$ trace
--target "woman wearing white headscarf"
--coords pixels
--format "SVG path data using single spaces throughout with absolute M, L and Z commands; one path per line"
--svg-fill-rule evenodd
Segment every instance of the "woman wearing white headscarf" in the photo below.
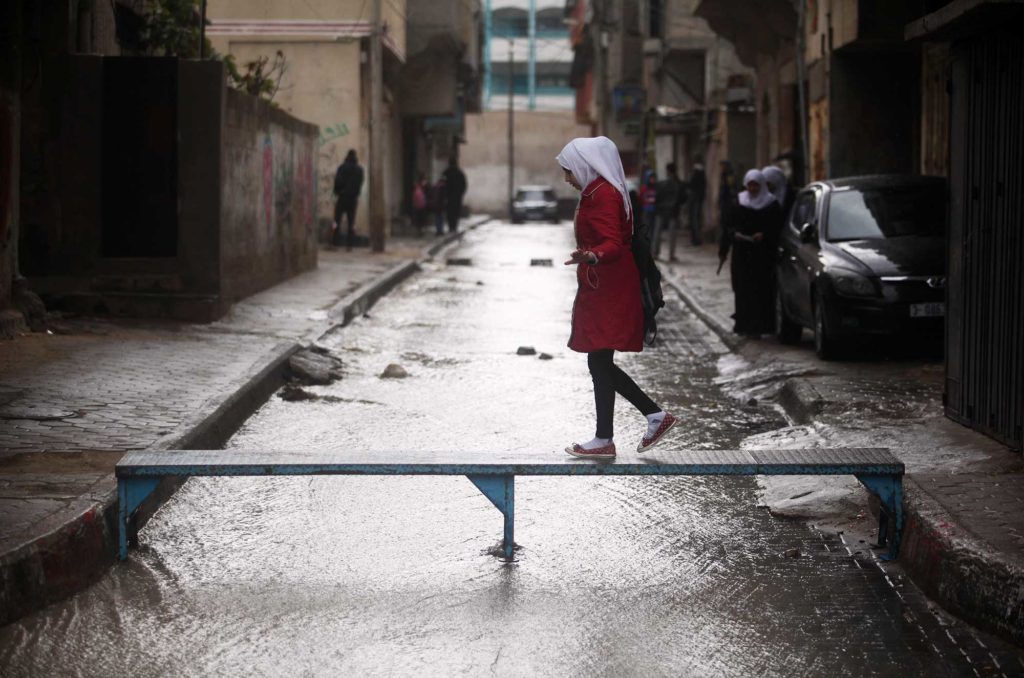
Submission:
M 730 268 L 735 301 L 734 332 L 753 337 L 774 332 L 774 265 L 778 238 L 782 221 L 782 209 L 775 197 L 767 188 L 762 171 L 752 169 L 743 177 L 746 190 L 739 194 L 739 203 L 732 208 L 724 226 L 719 252 L 720 262 L 724 263 L 731 250 L 732 256 Z
M 788 183 L 786 176 L 782 169 L 773 165 L 763 167 L 761 171 L 765 179 L 768 189 L 776 199 L 782 209 L 783 220 L 788 213 L 791 203 L 792 191 L 789 190 Z
M 640 452 L 650 449 L 676 424 L 676 418 L 664 411 L 645 394 L 626 373 L 614 364 L 614 351 L 642 351 L 644 333 L 639 274 L 633 259 L 631 248 L 633 215 L 621 159 L 614 143 L 605 137 L 573 139 L 556 158 L 565 173 L 565 181 L 582 193 L 574 221 L 576 247 L 566 264 L 577 266 L 578 288 L 573 308 L 572 327 L 568 345 L 574 351 L 587 353 L 594 389 L 597 425 L 594 439 L 584 444 L 573 444 L 565 449 L 568 454 L 579 457 L 612 459 L 616 454 L 612 426 L 615 396 L 618 392 L 646 416 L 648 427 L 638 447 Z

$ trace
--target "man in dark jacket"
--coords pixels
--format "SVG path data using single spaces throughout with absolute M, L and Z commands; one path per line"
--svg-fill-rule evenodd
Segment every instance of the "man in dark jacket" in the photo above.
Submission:
M 458 166 L 454 156 L 450 161 L 449 166 L 443 174 L 445 185 L 445 202 L 447 214 L 447 220 L 449 232 L 457 232 L 462 208 L 463 198 L 467 188 L 467 180 L 465 175 Z
M 669 261 L 675 260 L 676 235 L 680 208 L 686 200 L 685 187 L 677 174 L 677 167 L 675 163 L 669 163 L 666 167 L 666 178 L 657 185 L 656 192 L 656 209 L 660 226 L 659 231 L 669 233 Z
M 358 163 L 355 150 L 349 150 L 344 161 L 338 168 L 335 175 L 333 191 L 336 197 L 335 214 L 335 229 L 332 241 L 335 246 L 341 245 L 341 219 L 343 213 L 347 219 L 347 235 L 345 239 L 346 250 L 351 250 L 354 242 L 354 227 L 356 208 L 364 177 L 363 169 Z

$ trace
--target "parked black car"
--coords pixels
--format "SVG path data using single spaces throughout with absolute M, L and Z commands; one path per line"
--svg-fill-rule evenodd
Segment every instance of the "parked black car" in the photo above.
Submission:
M 558 202 L 552 187 L 544 185 L 521 186 L 517 191 L 512 206 L 512 223 L 521 223 L 528 220 L 535 220 L 548 221 L 552 223 L 559 223 L 558 212 Z
M 824 358 L 835 357 L 843 344 L 860 335 L 915 333 L 941 335 L 945 311 L 946 252 L 945 247 L 946 182 L 939 177 L 883 175 L 838 179 L 813 183 L 798 193 L 780 238 L 777 271 L 776 325 L 780 341 L 796 344 L 804 326 L 813 329 L 817 354 Z

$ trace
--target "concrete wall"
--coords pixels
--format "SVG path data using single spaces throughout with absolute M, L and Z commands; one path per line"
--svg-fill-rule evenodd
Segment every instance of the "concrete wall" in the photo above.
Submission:
M 490 111 L 466 117 L 466 131 L 467 143 L 461 148 L 461 165 L 467 176 L 468 186 L 466 202 L 470 210 L 506 216 L 508 209 L 508 194 L 507 111 Z M 589 126 L 576 124 L 573 112 L 517 111 L 515 115 L 515 185 L 532 184 L 550 184 L 560 198 L 572 198 L 577 194 L 564 181 L 562 172 L 554 158 L 565 144 L 575 137 L 591 136 Z
M 319 130 L 315 126 L 300 121 L 260 100 L 233 90 L 227 90 L 224 113 L 219 244 L 222 300 L 231 303 L 316 265 L 317 244 L 316 231 L 316 144 Z
M 216 48 L 234 55 L 239 66 L 263 56 L 272 58 L 278 49 L 282 52 L 288 65 L 274 101 L 286 112 L 319 126 L 321 132 L 317 142 L 316 165 L 317 193 L 317 217 L 328 221 L 333 219 L 334 202 L 332 193 L 334 173 L 350 149 L 355 149 L 362 165 L 366 166 L 369 136 L 363 104 L 359 42 L 264 42 L 224 40 Z M 365 181 L 357 215 L 357 230 L 367 233 L 368 185 Z
M 832 55 L 832 72 L 829 130 L 829 173 L 834 177 L 876 173 L 910 173 L 916 170 L 919 145 L 918 133 L 920 85 L 920 58 L 917 53 L 893 52 L 837 52 Z
M 112 57 L 72 55 L 65 63 L 67 81 L 53 108 L 41 108 L 38 120 L 57 120 L 28 137 L 43 150 L 34 173 L 48 202 L 27 196 L 35 222 L 22 243 L 26 274 L 47 300 L 81 311 L 206 321 L 219 317 L 236 300 L 312 267 L 316 264 L 315 213 L 317 127 L 300 121 L 252 97 L 225 88 L 225 66 L 220 61 L 173 61 L 177 69 L 175 101 L 177 172 L 176 202 L 151 207 L 176 219 L 177 244 L 167 256 L 103 256 L 104 196 L 133 191 L 131 176 L 120 173 L 115 187 L 102 162 L 106 143 L 135 144 L 141 140 L 104 134 L 105 107 L 122 99 L 105 97 L 105 81 Z M 128 226 L 143 233 L 148 225 L 142 222 Z M 159 60 L 136 59 L 142 66 Z

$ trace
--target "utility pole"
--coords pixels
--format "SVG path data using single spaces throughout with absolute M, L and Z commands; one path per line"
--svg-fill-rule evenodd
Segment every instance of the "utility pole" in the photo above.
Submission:
M 514 191 L 514 69 L 514 40 L 510 38 L 509 43 L 508 68 L 508 183 L 508 199 L 509 217 L 511 221 L 513 211 Z
M 206 59 L 205 48 L 205 30 L 207 6 L 207 0 L 202 0 L 201 4 L 200 23 L 199 59 Z
M 382 0 L 372 0 L 372 21 L 369 45 L 370 110 L 369 121 L 369 156 L 366 160 L 369 170 L 369 238 L 372 252 L 383 252 L 385 247 L 386 229 L 385 209 L 383 195 L 383 175 L 384 155 L 381 118 L 383 80 L 382 65 Z

